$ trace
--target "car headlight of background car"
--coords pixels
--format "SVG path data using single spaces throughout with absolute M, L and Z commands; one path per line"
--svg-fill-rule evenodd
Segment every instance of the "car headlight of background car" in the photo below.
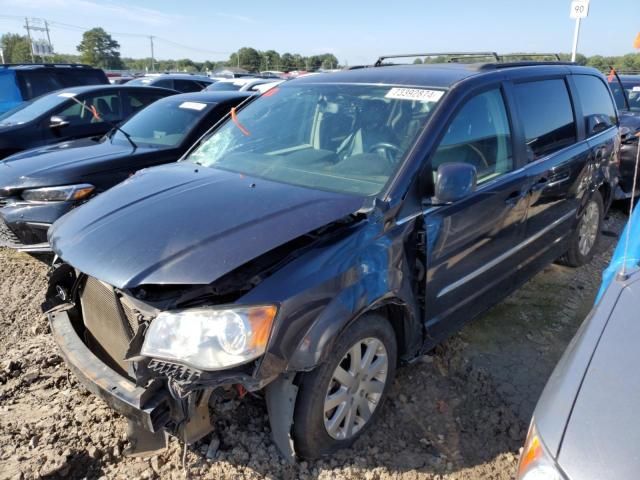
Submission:
M 546 448 L 541 438 L 538 433 L 534 423 L 532 422 L 519 463 L 517 480 L 565 480 L 565 476 L 560 472 L 553 458 Z
M 217 370 L 231 367 L 246 363 L 263 355 L 266 350 L 277 308 L 272 305 L 263 306 L 228 308 L 201 308 L 161 313 L 152 321 L 146 334 L 141 352 L 144 356 L 183 363 L 202 370 Z
M 41 202 L 48 202 L 77 200 L 81 200 L 87 198 L 93 192 L 95 187 L 89 184 L 81 184 L 79 185 L 74 185 L 51 187 L 40 188 L 24 190 L 21 195 L 23 200 Z

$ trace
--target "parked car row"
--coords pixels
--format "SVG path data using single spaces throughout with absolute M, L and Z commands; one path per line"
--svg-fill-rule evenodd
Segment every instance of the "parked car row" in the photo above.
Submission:
M 15 246 L 49 249 L 57 256 L 45 304 L 54 337 L 65 360 L 80 382 L 128 419 L 132 451 L 142 453 L 165 445 L 167 432 L 190 444 L 212 431 L 212 408 L 218 396 L 264 391 L 274 443 L 286 458 L 315 458 L 353 444 L 378 418 L 398 366 L 411 363 L 557 259 L 573 267 L 590 262 L 619 181 L 621 138 L 617 108 L 606 78 L 596 70 L 567 63 L 509 63 L 397 65 L 382 63 L 374 67 L 302 77 L 273 86 L 260 95 L 241 91 L 252 79 L 236 90 L 170 95 L 154 102 L 99 139 L 78 140 L 9 156 L 0 164 L 0 214 Z M 74 94 L 72 104 L 100 119 L 105 112 Z
M 233 92 L 210 93 L 206 92 L 174 95 L 168 91 L 155 98 L 161 98 L 118 127 L 110 127 L 106 135 L 67 141 L 14 155 L 4 161 L 0 167 L 0 203 L 0 244 L 28 252 L 50 252 L 47 236 L 48 229 L 59 217 L 96 195 L 133 175 L 137 170 L 178 160 L 192 144 L 234 107 L 252 97 L 248 94 Z M 121 89 L 130 93 L 140 90 L 148 96 L 157 89 L 125 86 Z

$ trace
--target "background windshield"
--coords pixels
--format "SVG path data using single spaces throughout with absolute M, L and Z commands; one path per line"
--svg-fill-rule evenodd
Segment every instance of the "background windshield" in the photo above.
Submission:
M 42 96 L 30 102 L 23 104 L 16 108 L 0 115 L 0 125 L 16 125 L 28 122 L 36 118 L 55 107 L 70 99 L 67 97 L 62 97 L 57 93 L 53 93 Z
M 291 85 L 272 89 L 229 120 L 189 156 L 190 160 L 204 165 L 313 188 L 356 194 L 371 195 L 379 192 L 397 167 L 431 112 L 443 91 L 385 86 L 318 84 Z
M 174 146 L 179 145 L 202 117 L 214 107 L 215 103 L 209 103 L 168 98 L 152 104 L 135 115 L 120 128 L 130 135 L 135 144 L 147 144 L 159 146 Z M 113 138 L 119 141 L 128 143 L 122 132 L 116 131 Z
M 217 82 L 209 85 L 206 89 L 208 91 L 238 91 L 242 87 L 243 83 L 236 84 L 233 82 L 227 82 L 221 81 L 223 82 Z

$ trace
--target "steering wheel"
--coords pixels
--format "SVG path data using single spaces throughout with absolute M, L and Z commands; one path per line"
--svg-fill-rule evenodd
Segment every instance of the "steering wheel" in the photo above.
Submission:
M 388 161 L 390 165 L 394 166 L 396 159 L 396 155 L 401 152 L 401 148 L 396 145 L 388 142 L 378 142 L 370 147 L 367 153 L 383 152 L 384 158 Z

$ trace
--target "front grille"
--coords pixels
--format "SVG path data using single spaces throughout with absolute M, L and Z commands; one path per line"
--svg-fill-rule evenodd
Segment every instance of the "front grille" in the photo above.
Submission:
M 185 366 L 162 360 L 153 359 L 148 363 L 148 368 L 158 374 L 175 380 L 192 381 L 197 381 L 200 377 L 200 373 Z
M 87 340 L 88 345 L 101 359 L 121 373 L 128 375 L 128 362 L 124 361 L 129 344 L 137 328 L 128 319 L 118 294 L 113 287 L 92 277 L 88 276 L 81 293 L 81 304 L 84 323 L 88 333 Z
M 0 208 L 2 208 L 6 206 L 8 204 L 9 198 L 5 197 L 0 197 Z

